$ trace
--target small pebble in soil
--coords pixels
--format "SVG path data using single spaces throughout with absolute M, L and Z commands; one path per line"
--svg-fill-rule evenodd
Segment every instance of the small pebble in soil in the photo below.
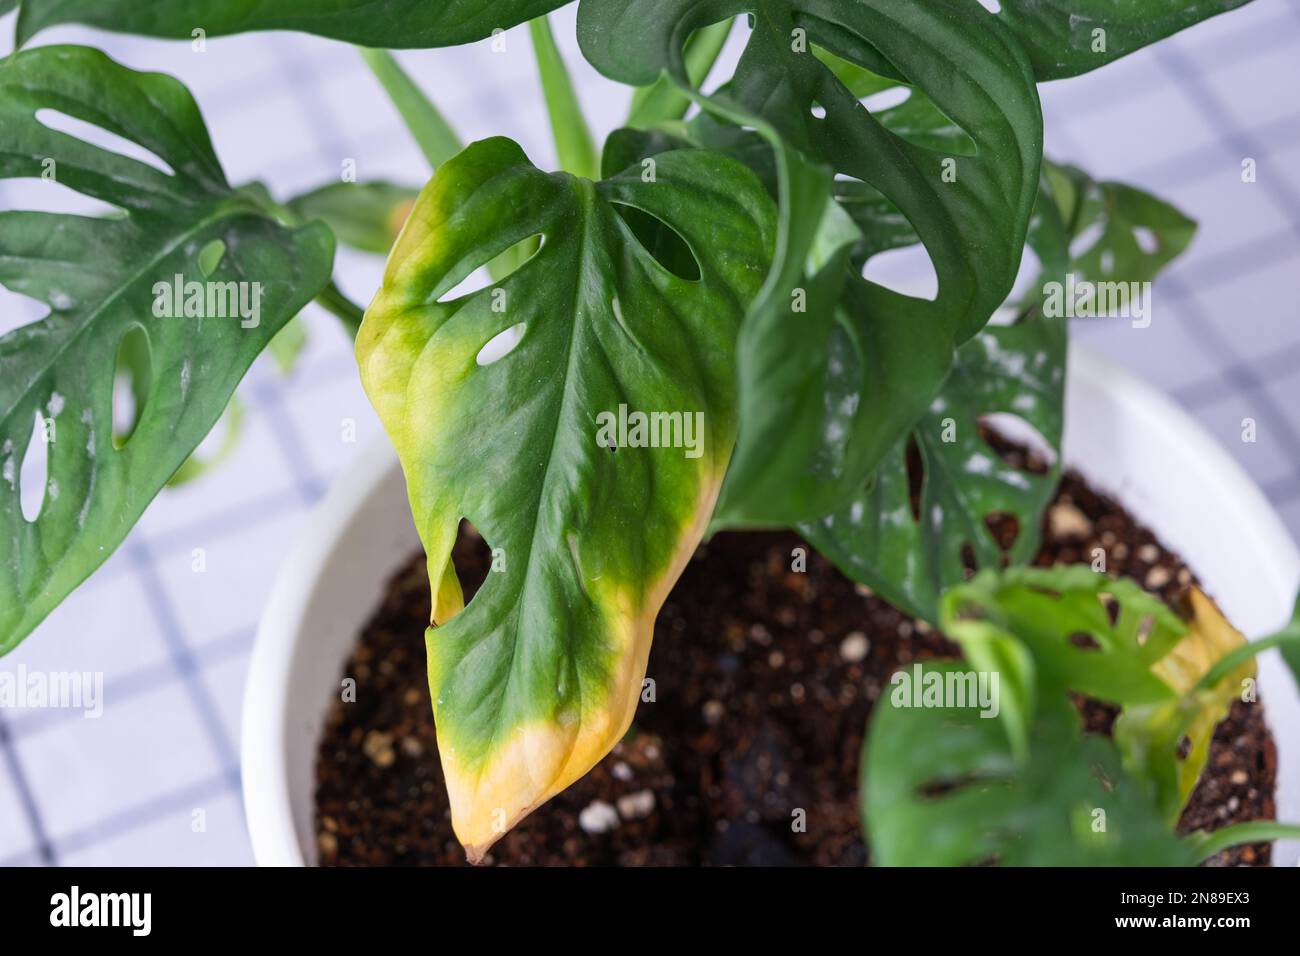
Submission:
M 656 803 L 654 792 L 648 790 L 642 790 L 637 792 L 619 797 L 616 802 L 618 813 L 624 820 L 635 820 L 647 818 L 653 811 Z
M 860 662 L 866 657 L 870 647 L 870 642 L 862 631 L 852 631 L 844 638 L 840 645 L 840 655 L 843 660 L 850 663 Z
M 1051 506 L 1048 513 L 1049 526 L 1053 537 L 1087 539 L 1093 531 L 1093 524 L 1082 511 L 1072 503 L 1063 501 Z
M 618 827 L 620 823 L 620 815 L 613 805 L 601 800 L 594 800 L 583 809 L 579 815 L 579 826 L 586 832 L 590 834 L 601 834 L 606 833 Z

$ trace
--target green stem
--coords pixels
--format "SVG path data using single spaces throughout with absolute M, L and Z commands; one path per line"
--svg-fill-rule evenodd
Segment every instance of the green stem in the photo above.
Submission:
M 570 78 L 567 68 L 556 44 L 547 18 L 543 16 L 530 21 L 529 26 L 541 81 L 561 168 L 571 173 L 591 179 L 599 179 L 599 162 L 595 143 Z
M 350 335 L 354 338 L 359 330 L 364 313 L 363 309 L 347 297 L 338 287 L 335 282 L 331 281 L 314 301 L 341 320 Z
M 682 119 L 692 102 L 668 77 L 661 77 L 654 84 L 637 88 L 633 94 L 625 126 L 638 129 L 645 129 L 661 122 Z M 728 19 L 693 33 L 685 48 L 685 62 L 687 75 L 693 87 L 697 88 L 704 82 L 721 52 L 732 29 L 734 20 Z
M 1190 837 L 1196 844 L 1202 860 L 1210 857 L 1224 850 L 1244 843 L 1267 842 L 1280 839 L 1300 839 L 1300 825 L 1283 823 L 1272 821 L 1250 821 L 1227 826 L 1209 833 L 1199 832 Z
M 361 56 L 385 90 L 434 171 L 462 149 L 462 143 L 454 130 L 442 114 L 406 72 L 388 50 L 358 48 Z

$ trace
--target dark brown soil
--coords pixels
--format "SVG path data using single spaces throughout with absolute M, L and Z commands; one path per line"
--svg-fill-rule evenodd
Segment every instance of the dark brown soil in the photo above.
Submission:
M 657 699 L 641 705 L 630 733 L 591 773 L 529 817 L 495 846 L 486 862 L 513 865 L 861 865 L 867 861 L 855 798 L 859 752 L 870 708 L 895 668 L 913 661 L 955 655 L 954 645 L 852 582 L 809 549 L 807 573 L 791 572 L 791 550 L 804 545 L 792 534 L 720 534 L 698 552 L 658 617 L 649 668 Z M 415 556 L 394 579 L 344 673 L 358 682 L 356 703 L 335 703 L 318 754 L 317 829 L 322 863 L 329 865 L 464 865 L 464 855 L 451 830 L 425 676 L 423 634 L 430 611 L 423 556 Z M 1187 568 L 1113 501 L 1092 491 L 1075 475 L 1067 475 L 1045 521 L 1039 565 L 1092 560 L 1094 547 L 1106 550 L 1107 565 L 1168 599 L 1193 580 Z M 1276 755 L 1259 706 L 1237 704 L 1216 733 L 1207 770 L 1184 815 L 1181 829 L 1213 828 L 1232 822 L 1273 817 Z M 482 544 L 471 532 L 457 545 L 456 562 L 467 585 L 487 573 Z M 1211 861 L 1217 865 L 1267 864 L 1269 847 L 1239 847 Z M 1089 729 L 1105 732 L 1114 716 L 1095 702 L 1084 707 Z M 792 826 L 796 807 L 804 811 L 805 831 Z

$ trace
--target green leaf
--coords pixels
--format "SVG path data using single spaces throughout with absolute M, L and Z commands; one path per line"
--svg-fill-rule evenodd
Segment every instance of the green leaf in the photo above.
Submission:
M 569 0 L 388 0 L 380 6 L 369 0 L 148 0 L 22 0 L 16 40 L 21 46 L 46 27 L 68 23 L 79 23 L 108 30 L 169 38 L 190 39 L 194 30 L 201 28 L 208 37 L 258 30 L 295 30 L 346 41 L 367 47 L 396 48 L 422 48 L 452 46 L 485 38 L 495 30 L 512 27 L 564 5 Z
M 1036 189 L 1041 145 L 1041 118 L 1032 70 L 1013 37 L 975 5 L 877 0 L 848 4 L 803 0 L 698 4 L 690 0 L 588 0 L 579 7 L 579 39 L 589 60 L 607 76 L 640 85 L 666 73 L 688 88 L 682 44 L 692 31 L 729 16 L 752 12 L 756 25 L 730 85 L 701 105 L 766 134 L 777 150 L 783 224 L 774 277 L 745 323 L 737 349 L 742 431 L 717 517 L 719 525 L 786 524 L 819 517 L 842 505 L 929 403 L 951 364 L 955 349 L 979 330 L 1012 287 Z M 888 199 L 916 230 L 933 262 L 940 285 L 936 301 L 900 294 L 854 274 L 845 257 L 806 274 L 804 265 L 818 235 L 833 172 L 859 180 Z M 815 46 L 869 70 L 883 59 L 970 138 L 972 155 L 952 155 L 909 142 L 873 117 L 812 51 Z
M 1041 515 L 1053 497 L 1060 477 L 1067 334 L 1064 318 L 1045 316 L 1043 308 L 1054 288 L 1064 294 L 1069 274 L 1082 281 L 1150 282 L 1188 244 L 1196 224 L 1155 196 L 1115 182 L 1097 182 L 1079 169 L 1045 162 L 1039 196 L 1027 238 L 1042 271 L 1025 296 L 1016 324 L 989 327 L 959 351 L 940 393 L 905 441 L 898 444 L 850 502 L 822 520 L 800 524 L 800 532 L 849 576 L 872 587 L 893 604 L 934 623 L 941 592 L 966 578 L 965 547 L 977 569 L 1026 562 L 1038 551 Z M 986 443 L 980 421 L 990 415 L 1010 415 L 1029 425 L 1051 452 L 1051 466 L 1041 473 L 1011 466 Z M 909 243 L 906 226 L 891 218 L 892 204 L 854 194 L 841 201 L 864 232 L 863 247 L 892 248 Z M 1013 516 L 1019 534 L 1005 552 L 986 523 L 990 518 Z M 919 494 L 909 473 L 909 452 L 919 472 Z M 1083 248 L 1071 259 L 1070 247 L 1081 239 Z
M 290 200 L 287 205 L 302 221 L 324 220 L 341 243 L 366 252 L 385 254 L 390 250 L 418 194 L 417 189 L 381 181 L 366 182 L 342 182 L 330 183 Z
M 862 764 L 864 817 L 877 862 L 888 865 L 965 865 L 994 862 L 1016 865 L 1190 865 L 1236 843 L 1293 836 L 1295 827 L 1268 822 L 1180 840 L 1172 835 L 1186 797 L 1200 776 L 1215 728 L 1253 670 L 1248 659 L 1232 661 L 1244 640 L 1198 590 L 1188 592 L 1187 623 L 1137 585 L 1076 566 L 984 572 L 943 595 L 939 626 L 959 643 L 968 662 L 901 671 L 874 710 Z M 1122 706 L 1112 740 L 1084 734 L 1073 693 Z
M 1038 79 L 1048 80 L 1079 75 L 1099 67 L 1211 17 L 1243 6 L 1248 0 L 1062 0 L 1000 0 L 1000 12 L 995 16 L 1010 27 L 1030 55 Z
M 50 305 L 49 315 L 0 338 L 0 599 L 0 651 L 8 651 L 113 552 L 147 505 L 215 424 L 248 366 L 281 327 L 328 281 L 334 241 L 323 225 L 288 231 L 226 182 L 195 103 L 182 85 L 171 77 L 129 71 L 93 49 L 57 45 L 18 53 L 0 64 L 0 173 L 10 179 L 52 176 L 61 185 L 116 207 L 121 213 L 105 218 L 19 211 L 0 212 L 0 284 Z M 112 398 L 118 348 L 132 330 L 143 330 L 149 350 L 149 386 L 133 430 L 120 448 L 114 446 Z M 211 270 L 203 289 L 214 294 L 244 291 L 248 307 L 260 289 L 260 313 L 223 318 L 233 301 L 214 311 L 200 301 L 196 311 L 214 314 L 165 317 L 175 276 L 188 283 L 203 280 L 200 257 Z M 20 472 L 38 414 L 53 434 L 43 506 L 33 522 L 20 509 Z M 37 111 L 54 111 L 101 128 L 155 155 L 172 173 L 96 146 L 44 124 Z M 218 264 L 213 257 L 214 242 L 224 248 Z
M 1146 282 L 1154 280 L 1166 266 L 1185 251 L 1196 233 L 1196 222 L 1159 197 L 1122 183 L 1096 180 L 1078 168 L 1044 161 L 1044 176 L 1057 200 L 1072 248 L 1069 271 L 1079 280 L 1093 281 Z
M 1162 603 L 1129 579 L 1114 579 L 1081 566 L 1027 567 L 982 571 L 969 581 L 946 591 L 940 605 L 939 625 L 945 632 L 966 620 L 981 620 L 1020 640 L 1028 647 L 1034 659 L 1040 696 L 1048 697 L 1070 691 L 1120 705 L 1157 703 L 1175 699 L 1174 689 L 1152 669 L 1187 634 L 1187 626 Z
M 1062 694 L 1044 698 L 1028 735 L 1027 760 L 1017 760 L 997 720 L 983 718 L 979 707 L 932 706 L 912 695 L 913 684 L 940 681 L 942 686 L 977 687 L 981 675 L 964 664 L 916 665 L 882 695 L 874 710 L 861 762 L 863 818 L 875 864 L 886 866 L 966 866 L 993 862 L 1013 866 L 1187 866 L 1200 858 L 1193 844 L 1177 839 L 1150 800 L 1145 789 L 1126 775 L 1114 744 L 1102 737 L 1082 734 L 1078 714 Z
M 588 771 L 624 734 L 639 698 L 654 617 L 703 533 L 734 442 L 734 340 L 742 315 L 770 269 L 776 214 L 770 197 L 749 170 L 720 155 L 690 149 L 661 154 L 653 182 L 634 169 L 598 183 L 535 169 L 515 144 L 500 138 L 478 142 L 444 165 L 421 195 L 388 265 L 382 289 L 368 311 L 356 345 L 363 383 L 401 457 L 413 513 L 428 555 L 435 625 L 428 633 L 429 677 L 456 833 L 476 860 L 508 826 Z M 465 609 L 450 555 L 460 519 L 470 520 L 493 550 L 495 570 Z M 544 236 L 540 251 L 509 276 L 479 291 L 451 299 L 449 291 L 504 250 L 534 235 Z M 646 218 L 676 233 L 695 265 L 695 277 L 679 276 L 659 262 L 637 237 Z M 654 448 L 634 413 L 677 414 L 682 432 Z M 521 335 L 505 357 L 479 365 L 480 349 L 510 330 Z M 630 428 L 625 436 L 614 426 L 622 406 Z
M 1010 464 L 986 439 L 979 419 L 995 413 L 1012 414 L 1031 424 L 1052 448 L 1059 448 L 1063 422 L 1062 392 L 1066 338 L 1063 322 L 1036 316 L 1020 324 L 990 328 L 962 348 L 940 394 L 913 429 L 911 442 L 897 444 L 852 503 L 820 521 L 799 525 L 800 532 L 847 575 L 872 587 L 892 604 L 933 622 L 942 589 L 965 578 L 967 553 L 979 568 L 1029 561 L 1038 550 L 1040 513 L 1054 496 L 1060 475 L 1059 458 L 1041 472 Z M 988 523 L 989 518 L 1014 517 L 1018 533 L 1010 548 L 1004 549 Z M 914 453 L 921 478 L 915 507 L 908 455 Z

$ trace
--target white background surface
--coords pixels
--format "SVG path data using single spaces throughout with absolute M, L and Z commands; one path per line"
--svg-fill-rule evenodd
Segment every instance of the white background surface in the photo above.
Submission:
M 250 405 L 242 443 L 230 464 L 196 484 L 160 497 L 118 553 L 0 666 L 104 672 L 106 707 L 98 721 L 70 711 L 0 711 L 0 864 L 246 864 L 252 862 L 239 799 L 237 746 L 243 682 L 254 626 L 279 564 L 323 489 L 381 430 L 360 388 L 346 337 L 331 316 L 309 312 L 311 347 L 289 381 L 260 359 L 241 392 Z M 1075 323 L 1074 333 L 1173 395 L 1244 465 L 1297 534 L 1300 530 L 1300 324 L 1296 294 L 1300 265 L 1300 109 L 1293 98 L 1300 52 L 1300 8 L 1291 0 L 1262 0 L 1087 77 L 1043 86 L 1048 155 L 1156 191 L 1200 221 L 1202 229 L 1189 254 L 1156 287 L 1152 327 L 1138 330 L 1123 322 Z M 279 32 L 211 40 L 201 55 L 188 45 L 64 28 L 42 34 L 37 43 L 90 42 L 132 67 L 170 72 L 188 83 L 203 110 L 230 181 L 261 179 L 281 198 L 337 178 L 344 159 L 355 159 L 360 179 L 387 178 L 419 185 L 428 171 L 393 110 L 353 50 L 335 42 Z M 516 138 L 540 167 L 555 162 L 525 30 L 509 33 L 506 53 L 493 55 L 487 42 L 456 49 L 398 54 L 467 140 L 498 133 Z M 570 10 L 552 17 L 599 136 L 618 125 L 628 93 L 596 76 L 575 54 Z M 380 260 L 344 251 L 338 265 L 347 292 L 364 304 L 378 283 Z M 24 302 L 0 290 L 0 334 L 27 320 Z M 19 187 L 0 184 L 0 209 L 23 205 Z M 1258 162 L 1258 183 L 1240 183 L 1241 160 Z M 13 17 L 0 18 L 0 54 L 9 51 Z M 1246 416 L 1258 421 L 1257 443 L 1239 440 Z M 194 548 L 206 550 L 207 572 L 192 571 Z M 190 826 L 196 809 L 207 816 L 204 833 Z M 348 420 L 355 422 L 356 441 L 342 440 Z

